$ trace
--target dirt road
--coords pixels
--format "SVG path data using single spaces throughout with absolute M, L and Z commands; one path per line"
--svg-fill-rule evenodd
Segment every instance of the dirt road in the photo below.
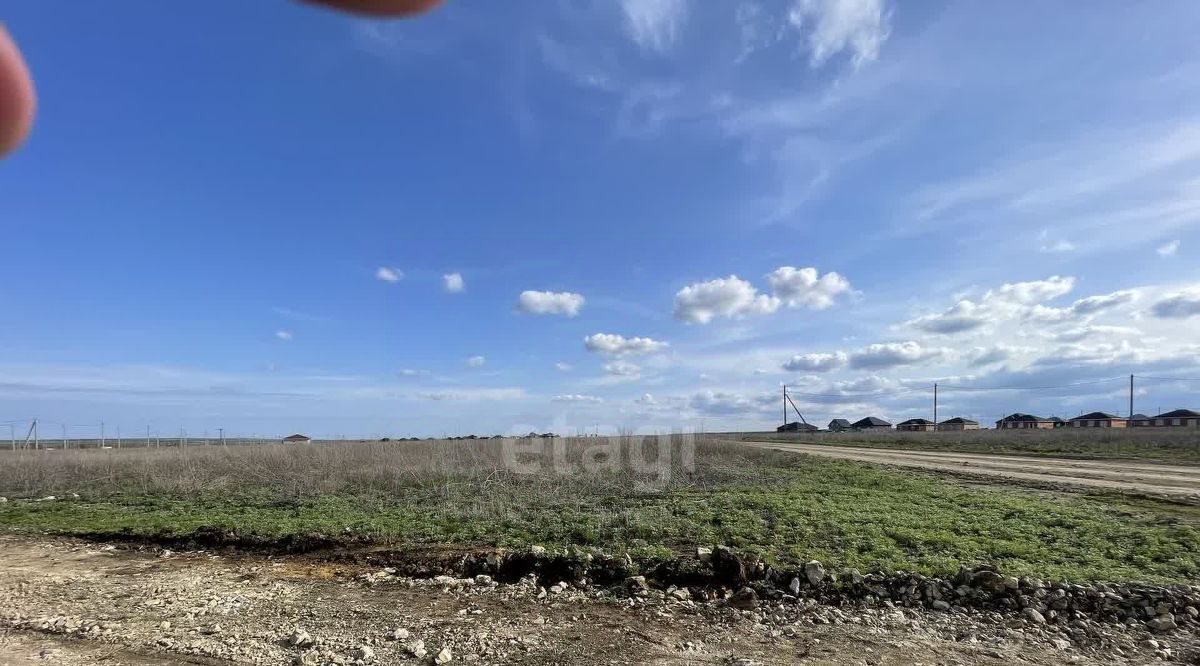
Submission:
M 914 468 L 1001 477 L 1032 482 L 1116 489 L 1200 500 L 1200 467 L 1159 464 L 1121 460 L 1082 460 L 965 453 L 935 452 L 833 446 L 814 443 L 742 442 L 747 445 L 827 457 Z
M 589 586 L 547 590 L 527 578 L 522 584 L 498 585 L 485 580 L 414 580 L 355 565 L 334 565 L 307 558 L 269 558 L 161 551 L 133 552 L 71 540 L 0 537 L 0 664 L 306 664 L 431 664 L 442 653 L 454 664 L 816 664 L 971 664 L 1146 663 L 1163 654 L 1190 658 L 1196 648 L 1192 638 L 1157 636 L 1156 648 L 1146 648 L 1146 632 L 1111 627 L 1107 645 L 1091 644 L 1074 627 L 1051 628 L 980 614 L 928 612 L 882 605 L 872 608 L 837 608 L 792 602 L 765 602 L 755 610 L 734 610 L 722 602 L 695 602 L 658 591 L 637 599 L 615 597 Z

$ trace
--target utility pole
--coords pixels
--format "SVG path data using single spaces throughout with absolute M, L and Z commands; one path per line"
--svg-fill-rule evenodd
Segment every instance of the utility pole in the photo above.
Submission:
M 785 383 L 783 386 L 783 399 L 782 403 L 783 425 L 787 426 L 786 425 L 787 421 L 787 387 Z
M 181 448 L 186 448 L 187 443 L 186 440 L 186 435 L 185 431 L 181 426 L 180 435 Z
M 105 433 L 105 423 L 102 421 L 100 424 L 100 444 L 101 448 L 105 448 L 106 444 Z
M 11 450 L 16 451 L 15 432 L 15 424 L 11 423 L 7 425 L 9 425 L 10 431 L 10 442 Z
M 938 384 L 934 382 L 933 389 L 933 420 L 936 431 L 938 420 Z
M 149 448 L 151 437 L 150 427 L 151 426 L 147 425 L 146 430 L 146 435 L 145 448 Z
M 62 447 L 65 451 L 68 447 L 67 440 L 67 428 L 66 424 L 62 424 Z
M 222 428 L 218 428 L 220 441 L 222 446 L 226 446 L 226 443 L 224 435 L 224 429 Z
M 1132 419 L 1134 412 L 1133 413 L 1134 405 L 1134 376 L 1132 373 L 1130 376 L 1129 401 L 1129 418 Z
M 117 448 L 120 449 L 122 448 L 122 442 L 119 425 L 118 425 L 116 429 L 117 444 Z
M 35 417 L 32 427 L 33 429 L 34 445 L 34 449 L 36 450 L 40 449 L 40 445 L 38 429 L 38 421 Z

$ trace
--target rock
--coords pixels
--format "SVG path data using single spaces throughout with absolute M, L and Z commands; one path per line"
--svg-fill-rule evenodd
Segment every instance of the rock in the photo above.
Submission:
M 790 593 L 794 596 L 798 596 L 801 588 L 801 580 L 797 577 L 793 577 L 788 585 L 788 589 Z
M 625 580 L 625 587 L 630 593 L 635 594 L 647 591 L 649 587 L 644 576 L 631 576 Z
M 986 570 L 977 571 L 972 577 L 971 582 L 972 587 L 994 593 L 1002 592 L 1007 589 L 1004 577 L 994 571 Z
M 293 646 L 302 648 L 311 646 L 315 644 L 314 640 L 307 632 L 300 629 L 298 629 L 291 634 L 287 641 Z
M 35 500 L 35 502 L 43 502 L 54 501 L 57 499 L 56 496 L 46 496 L 39 499 Z
M 748 580 L 744 563 L 732 550 L 725 546 L 717 546 L 713 551 L 711 559 L 715 578 L 721 582 L 745 585 Z
M 1158 641 L 1153 639 L 1147 639 L 1141 643 L 1142 645 L 1152 650 L 1156 650 L 1160 649 L 1160 645 Z
M 696 552 L 696 557 L 703 562 L 707 562 L 711 560 L 713 553 L 713 549 L 706 547 L 697 547 Z
M 546 555 L 546 549 L 542 546 L 538 545 L 534 545 L 529 548 L 531 554 L 538 557 Z
M 944 611 L 948 611 L 950 608 L 950 604 L 943 600 L 936 600 L 931 603 L 933 610 Z
M 1038 611 L 1034 608 L 1028 607 L 1022 610 L 1022 616 L 1031 623 L 1038 625 L 1042 625 L 1046 624 L 1045 617 Z
M 1186 614 L 1189 618 L 1194 620 L 1200 617 L 1200 612 L 1193 606 L 1186 606 L 1184 609 L 1184 614 Z
M 756 592 L 751 587 L 742 587 L 728 599 L 727 603 L 732 607 L 745 610 L 753 610 L 758 604 L 758 597 Z
M 475 577 L 475 584 L 481 586 L 491 586 L 494 582 L 491 576 L 483 574 L 480 574 Z
M 390 635 L 390 639 L 396 641 L 401 641 L 409 639 L 409 631 L 404 628 L 396 628 Z
M 169 621 L 162 621 L 159 626 L 161 630 L 170 630 L 172 625 Z
M 1153 631 L 1160 632 L 1169 631 L 1177 627 L 1174 617 L 1171 613 L 1167 613 L 1154 618 L 1146 622 L 1146 627 Z
M 425 647 L 424 640 L 419 639 L 407 645 L 405 649 L 409 654 L 418 659 L 423 659 L 428 653 Z
M 680 601 L 687 601 L 691 599 L 691 594 L 687 588 L 677 588 L 669 592 L 669 596 Z
M 453 656 L 449 646 L 444 646 L 434 658 L 434 663 L 439 665 L 448 663 L 453 660 Z
M 824 578 L 825 572 L 822 564 L 819 561 L 813 560 L 805 563 L 804 568 L 805 576 L 812 585 L 819 585 Z
M 374 660 L 375 656 L 376 656 L 374 651 L 370 646 L 362 645 L 352 651 L 352 656 L 356 659 L 366 663 Z
M 1060 650 L 1068 650 L 1071 646 L 1071 642 L 1065 639 L 1058 638 L 1050 640 L 1050 643 L 1056 648 Z
M 0 503 L 5 503 L 8 501 L 7 497 L 0 496 Z
M 293 663 L 297 666 L 319 666 L 321 662 L 319 651 L 311 650 L 296 656 Z

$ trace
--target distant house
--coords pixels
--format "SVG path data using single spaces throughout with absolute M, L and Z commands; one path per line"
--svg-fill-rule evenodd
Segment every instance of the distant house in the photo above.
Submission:
M 1052 423 L 1054 428 L 1069 427 L 1070 424 L 1066 421 L 1056 416 L 1052 416 L 1048 418 Z
M 807 423 L 797 422 L 790 422 L 776 428 L 776 432 L 815 432 L 819 429 L 815 426 Z
M 1156 415 L 1153 419 L 1154 426 L 1171 427 L 1191 427 L 1195 428 L 1200 427 L 1200 412 L 1186 409 L 1180 409 Z
M 832 432 L 837 432 L 848 431 L 853 428 L 852 424 L 846 419 L 837 418 L 839 419 L 832 419 L 828 425 L 828 430 Z
M 955 417 L 941 422 L 937 424 L 937 430 L 942 431 L 951 431 L 978 430 L 980 426 L 978 422 L 960 417 Z
M 293 434 L 282 439 L 282 443 L 311 443 L 311 438 L 305 435 L 301 434 Z
M 915 418 L 901 422 L 896 425 L 896 429 L 902 431 L 931 431 L 935 430 L 936 424 L 932 421 L 921 418 Z
M 1014 413 L 996 422 L 996 429 L 1050 429 L 1056 427 L 1054 419 L 1040 417 L 1028 414 L 1018 413 Z
M 856 430 L 883 430 L 892 428 L 892 424 L 884 420 L 874 417 L 867 417 L 852 424 L 852 428 Z
M 1132 415 L 1129 419 L 1129 423 L 1130 427 L 1148 427 L 1153 426 L 1153 418 L 1141 413 Z
M 1094 412 L 1070 419 L 1071 426 L 1076 428 L 1083 427 L 1124 428 L 1128 426 L 1129 419 L 1102 412 Z

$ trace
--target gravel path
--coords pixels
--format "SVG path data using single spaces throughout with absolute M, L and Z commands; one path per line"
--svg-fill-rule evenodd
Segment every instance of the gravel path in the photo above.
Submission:
M 1149 494 L 1182 497 L 1200 500 L 1200 467 L 1146 463 L 1124 460 L 1081 460 L 1035 457 L 848 447 L 808 443 L 765 442 L 740 442 L 747 445 L 835 458 L 940 471 L 960 472 L 1044 483 L 1128 490 Z
M 1010 617 L 925 611 L 880 604 L 870 608 L 839 608 L 795 602 L 763 602 L 751 610 L 737 610 L 722 602 L 696 602 L 654 589 L 637 598 L 617 597 L 587 585 L 540 586 L 532 580 L 501 586 L 484 579 L 409 580 L 390 572 L 308 559 L 124 550 L 72 540 L 0 535 L 0 664 L 303 664 L 737 664 L 978 664 L 1143 663 L 1195 657 L 1195 638 L 1182 632 L 1152 636 L 1143 630 L 1113 626 L 1097 634 L 1072 627 L 1047 627 Z

